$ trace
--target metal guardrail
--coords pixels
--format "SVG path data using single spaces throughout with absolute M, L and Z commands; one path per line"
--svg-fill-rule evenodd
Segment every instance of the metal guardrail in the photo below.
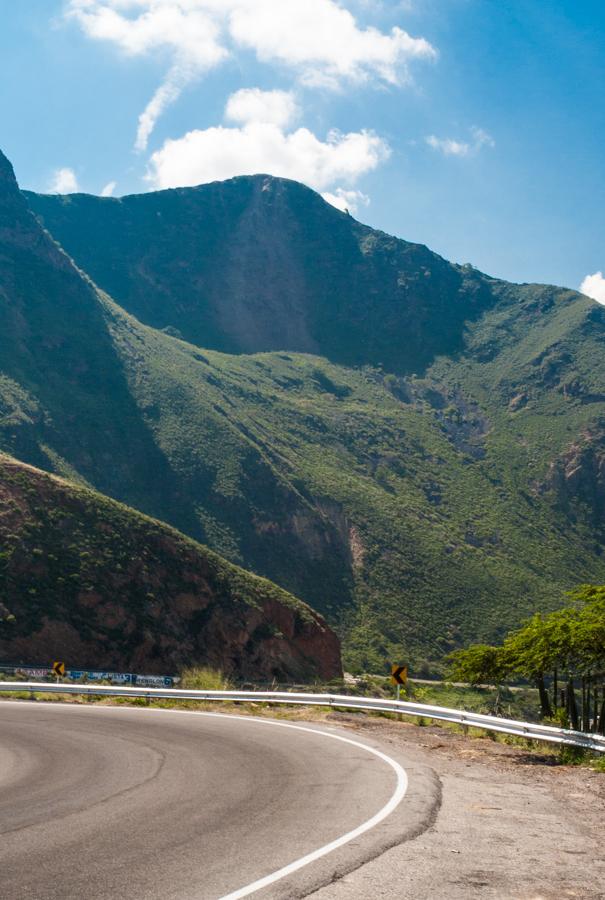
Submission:
M 113 685 L 98 685 L 2 681 L 0 685 L 0 693 L 15 692 L 70 694 L 89 696 L 108 696 L 156 699 L 241 702 L 335 707 L 339 708 L 396 713 L 405 715 L 455 723 L 463 726 L 519 736 L 528 739 L 579 747 L 587 750 L 605 753 L 605 736 L 471 712 L 410 702 L 344 695 L 270 691 L 242 691 L 192 690 L 167 688 L 121 687 Z

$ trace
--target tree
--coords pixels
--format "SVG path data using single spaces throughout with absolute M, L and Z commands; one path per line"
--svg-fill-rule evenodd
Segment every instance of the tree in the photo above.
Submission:
M 447 657 L 451 665 L 447 675 L 454 681 L 462 681 L 472 685 L 489 684 L 496 687 L 496 696 L 494 704 L 494 712 L 499 713 L 501 685 L 510 673 L 510 667 L 503 648 L 482 644 L 476 644 L 464 649 L 454 651 Z
M 549 718 L 554 714 L 545 679 L 552 673 L 554 707 L 557 706 L 558 675 L 564 676 L 566 684 L 565 710 L 573 728 L 605 727 L 605 586 L 583 585 L 567 595 L 571 601 L 569 605 L 546 615 L 536 614 L 507 636 L 500 647 L 478 644 L 450 654 L 451 678 L 473 684 L 487 683 L 499 685 L 514 672 L 531 681 L 538 687 L 541 717 Z M 575 682 L 581 678 L 582 705 L 579 717 L 575 693 Z M 599 683 L 601 688 L 603 710 L 598 705 Z
M 569 594 L 575 606 L 576 615 L 574 626 L 573 639 L 570 643 L 568 665 L 580 674 L 584 674 L 591 670 L 605 671 L 605 586 L 584 585 Z
M 536 614 L 519 629 L 507 636 L 504 642 L 504 648 L 510 663 L 511 669 L 535 683 L 539 693 L 541 717 L 552 717 L 552 708 L 545 681 L 545 674 L 555 668 L 559 655 L 559 641 L 560 635 L 558 625 L 549 617 L 543 618 L 540 614 Z

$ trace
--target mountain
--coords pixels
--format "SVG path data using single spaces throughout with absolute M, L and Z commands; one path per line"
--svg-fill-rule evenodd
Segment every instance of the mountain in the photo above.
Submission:
M 102 496 L 0 455 L 0 657 L 16 664 L 47 663 L 54 658 L 67 659 L 72 667 L 107 667 L 118 671 L 177 672 L 184 666 L 203 663 L 243 678 L 295 680 L 330 679 L 341 673 L 338 641 L 322 619 L 303 603 L 270 583 L 225 562 L 220 557 L 166 526 Z
M 82 480 L 94 479 L 98 490 L 120 497 L 127 493 L 134 506 L 163 513 L 171 504 L 171 475 L 139 415 L 110 336 L 98 289 L 76 267 L 54 240 L 36 222 L 19 191 L 9 162 L 0 154 L 0 366 L 1 374 L 0 425 L 9 436 L 6 444 L 13 454 L 36 465 L 76 472 Z
M 229 419 L 228 414 L 199 389 L 212 379 L 208 362 L 202 354 L 168 336 L 142 326 L 104 296 L 33 217 L 19 191 L 9 163 L 3 159 L 0 198 L 0 448 L 29 463 L 79 481 L 177 527 L 195 538 L 224 549 L 231 558 L 275 579 L 297 593 L 299 586 L 317 607 L 326 609 L 330 602 L 322 599 L 328 589 L 339 603 L 349 595 L 348 577 L 336 528 L 322 516 L 318 516 L 296 486 L 280 476 L 262 447 Z
M 532 611 L 557 607 L 563 591 L 582 581 L 604 582 L 605 427 L 604 310 L 582 295 L 547 285 L 512 285 L 446 262 L 426 249 L 373 231 L 325 204 L 319 196 L 297 184 L 263 176 L 127 199 L 25 196 L 36 216 L 21 208 L 28 226 L 62 263 L 81 292 L 73 313 L 58 321 L 53 311 L 53 274 L 40 270 L 33 285 L 24 280 L 14 298 L 7 284 L 0 303 L 21 303 L 24 321 L 36 310 L 25 338 L 0 353 L 0 449 L 89 486 L 167 522 L 236 563 L 269 578 L 323 613 L 342 637 L 347 667 L 377 670 L 388 659 L 436 668 L 446 651 L 472 640 L 495 640 Z M 47 331 L 81 362 L 74 371 L 47 359 L 53 390 L 47 388 L 38 360 L 46 360 Z M 85 378 L 80 369 L 89 353 L 96 368 Z M 77 308 L 94 310 L 80 328 Z M 45 231 L 41 223 L 65 246 L 75 265 Z
M 415 372 L 424 368 L 435 356 L 461 348 L 465 323 L 492 303 L 491 281 L 468 267 L 452 265 L 420 245 L 409 243 L 370 229 L 325 202 L 317 193 L 295 182 L 267 176 L 251 176 L 202 186 L 120 198 L 99 198 L 86 195 L 48 196 L 26 193 L 29 205 L 72 257 L 114 300 L 144 323 L 159 329 L 167 328 L 199 346 L 235 354 L 285 350 L 323 356 L 346 365 L 382 364 L 390 371 Z

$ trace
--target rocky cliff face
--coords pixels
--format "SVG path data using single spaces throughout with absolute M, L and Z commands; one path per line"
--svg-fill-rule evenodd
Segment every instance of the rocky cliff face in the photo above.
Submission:
M 0 659 L 12 663 L 46 663 L 54 658 L 66 659 L 71 666 L 152 672 L 174 672 L 190 664 L 208 664 L 238 678 L 296 680 L 330 679 L 341 675 L 339 641 L 320 616 L 300 601 L 265 580 L 246 573 L 174 531 L 93 492 L 76 487 L 0 455 Z
M 602 535 L 605 528 L 605 429 L 602 422 L 600 427 L 584 432 L 551 464 L 548 477 L 540 487 L 540 491 L 551 491 L 556 503 L 566 515 L 583 520 Z

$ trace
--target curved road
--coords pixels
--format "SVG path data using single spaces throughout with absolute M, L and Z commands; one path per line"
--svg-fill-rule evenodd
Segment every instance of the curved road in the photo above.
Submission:
M 0 702 L 0 895 L 13 900 L 115 900 L 122 897 L 131 900 L 214 900 L 247 896 L 292 898 L 303 896 L 420 830 L 430 818 L 433 803 L 407 787 L 407 775 L 396 760 L 340 731 L 228 715 L 108 707 Z

